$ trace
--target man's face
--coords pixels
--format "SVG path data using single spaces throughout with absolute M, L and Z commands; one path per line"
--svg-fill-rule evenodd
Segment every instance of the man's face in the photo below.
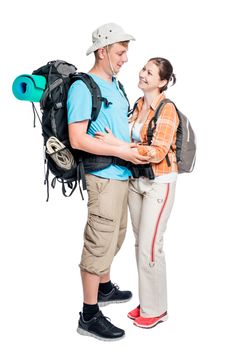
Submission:
M 108 50 L 110 59 L 115 73 L 117 74 L 120 70 L 123 64 L 127 62 L 128 60 L 127 53 L 128 49 L 128 45 L 123 45 L 120 43 L 117 43 L 113 44 L 107 48 Z

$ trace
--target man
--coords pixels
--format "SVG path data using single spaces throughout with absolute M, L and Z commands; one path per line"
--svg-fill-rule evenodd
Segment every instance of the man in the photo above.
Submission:
M 102 170 L 94 171 L 86 176 L 88 196 L 88 218 L 84 234 L 84 245 L 80 265 L 84 297 L 83 311 L 80 315 L 78 330 L 80 334 L 93 336 L 99 339 L 114 340 L 122 338 L 125 333 L 122 329 L 115 327 L 101 312 L 98 305 L 128 301 L 132 296 L 131 291 L 121 291 L 110 281 L 110 268 L 113 258 L 120 248 L 125 237 L 127 222 L 127 205 L 128 179 L 131 174 L 127 167 L 112 164 Z M 97 155 L 97 164 L 99 155 L 118 157 L 136 164 L 143 164 L 148 162 L 149 158 L 138 154 L 137 149 L 130 145 L 130 140 L 127 117 L 128 109 L 128 103 L 124 94 L 117 81 L 116 76 L 123 64 L 127 62 L 127 56 L 128 44 L 130 40 L 136 40 L 130 35 L 125 33 L 122 28 L 112 22 L 102 26 L 93 32 L 92 39 L 94 44 L 87 50 L 87 55 L 94 53 L 95 57 L 95 63 L 89 74 L 99 86 L 102 95 L 108 103 L 102 105 L 98 118 L 89 125 L 89 121 L 91 117 L 92 103 L 90 92 L 82 80 L 74 82 L 69 91 L 67 104 L 70 142 L 73 148 Z M 104 144 L 94 137 L 96 132 L 101 131 L 105 132 L 109 128 L 116 137 L 121 140 L 116 146 Z

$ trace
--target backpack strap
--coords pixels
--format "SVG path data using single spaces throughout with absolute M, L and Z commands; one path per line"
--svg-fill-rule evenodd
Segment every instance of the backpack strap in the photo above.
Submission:
M 104 102 L 108 100 L 102 98 L 101 91 L 99 87 L 91 76 L 86 73 L 79 73 L 72 76 L 72 83 L 78 80 L 81 80 L 86 85 L 90 92 L 92 99 L 92 104 L 91 121 L 95 121 L 96 120 L 102 105 L 103 99 L 104 101 Z
M 73 193 L 75 190 L 77 186 L 77 181 L 74 182 L 74 183 L 71 181 L 67 181 L 59 178 L 55 176 L 52 180 L 51 183 L 51 187 L 54 188 L 55 188 L 56 182 L 57 181 L 61 183 L 62 183 L 62 192 L 65 197 L 70 197 Z M 47 188 L 47 201 L 49 200 L 49 196 L 48 187 Z M 70 192 L 68 195 L 67 192 L 66 185 L 69 188 Z M 82 200 L 83 198 L 84 200 L 82 193 L 81 191 Z
M 44 109 L 45 107 L 46 101 L 49 95 L 52 97 L 51 92 L 56 88 L 63 83 L 63 80 L 60 78 L 57 79 L 52 83 L 51 84 L 49 83 L 48 84 L 41 98 L 40 103 L 41 108 Z M 48 77 L 49 80 L 49 77 L 48 75 Z M 48 81 L 50 80 L 47 81 L 50 82 Z
M 88 123 L 87 132 L 92 122 L 96 120 L 100 111 L 102 104 L 103 101 L 107 107 L 112 103 L 107 100 L 107 99 L 102 97 L 101 92 L 101 91 L 98 85 L 91 76 L 86 73 L 81 72 L 77 74 L 74 74 L 71 78 L 71 84 L 78 80 L 80 80 L 85 84 L 89 91 L 91 95 L 92 101 L 92 105 L 91 118 Z M 86 153 L 82 151 L 83 157 L 79 158 L 77 166 L 77 179 L 79 186 L 79 188 L 82 199 L 84 199 L 83 196 L 80 184 L 80 180 L 82 183 L 83 190 L 87 190 L 86 189 L 85 170 L 83 161 Z
M 136 108 L 138 103 L 141 98 L 142 97 L 139 97 L 134 104 L 132 109 L 130 109 L 128 114 L 128 118 L 133 114 Z
M 173 104 L 175 107 L 177 109 L 175 105 L 171 100 L 166 98 L 161 101 L 157 109 L 156 110 L 154 115 L 152 119 L 150 120 L 147 131 L 147 135 L 148 145 L 151 145 L 153 137 L 154 132 L 156 128 L 157 124 L 158 117 L 160 113 L 164 106 L 168 103 L 173 103 Z M 167 154 L 165 158 L 168 166 L 169 168 L 171 165 L 171 163 L 169 159 L 168 154 Z
M 123 84 L 119 81 L 118 82 L 119 87 L 122 92 L 128 103 L 128 115 L 130 111 L 130 105 L 129 100 L 125 91 Z

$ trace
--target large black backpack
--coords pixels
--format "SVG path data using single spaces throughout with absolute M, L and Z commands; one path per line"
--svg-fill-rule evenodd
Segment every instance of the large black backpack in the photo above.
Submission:
M 62 184 L 62 192 L 66 197 L 71 196 L 79 183 L 80 192 L 83 200 L 82 191 L 80 185 L 80 181 L 82 181 L 83 189 L 86 189 L 84 173 L 92 171 L 102 169 L 113 163 L 120 165 L 124 165 L 121 160 L 117 160 L 112 157 L 99 156 L 99 157 L 76 150 L 72 148 L 69 141 L 67 115 L 67 108 L 66 104 L 68 91 L 72 83 L 78 80 L 82 80 L 86 85 L 90 92 L 92 97 L 92 109 L 91 118 L 89 124 L 97 118 L 103 102 L 108 106 L 109 102 L 101 94 L 100 89 L 91 76 L 85 73 L 78 73 L 76 67 L 72 64 L 60 60 L 51 61 L 34 71 L 32 75 L 41 75 L 45 77 L 47 82 L 45 90 L 40 101 L 40 107 L 42 114 L 42 120 L 39 115 L 33 103 L 34 121 L 37 115 L 41 123 L 44 142 L 46 171 L 45 172 L 45 183 L 47 186 L 47 202 L 49 198 L 49 176 L 50 172 L 54 175 L 50 185 L 54 188 L 57 180 Z M 126 97 L 122 84 L 118 84 Z

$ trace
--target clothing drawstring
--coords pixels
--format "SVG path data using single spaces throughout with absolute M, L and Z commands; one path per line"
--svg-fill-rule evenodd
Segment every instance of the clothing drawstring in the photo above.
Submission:
M 112 63 L 110 59 L 109 52 L 109 47 L 107 44 L 106 48 L 107 56 L 108 56 L 108 60 L 112 73 L 112 74 L 116 79 L 117 73 L 114 71 Z

